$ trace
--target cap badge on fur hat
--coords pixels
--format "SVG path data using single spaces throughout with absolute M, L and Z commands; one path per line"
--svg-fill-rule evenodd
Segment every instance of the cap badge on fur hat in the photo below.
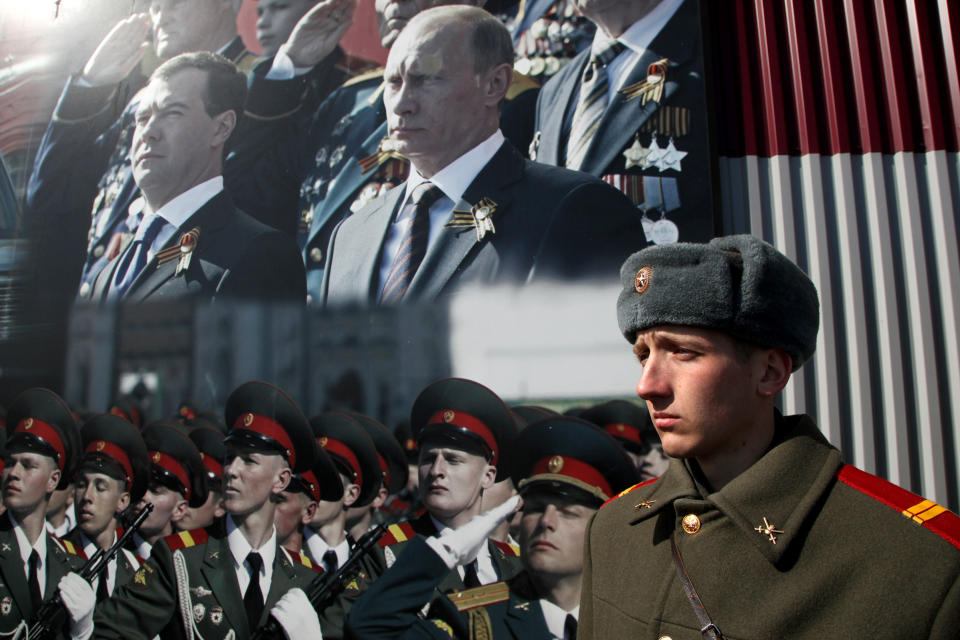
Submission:
M 638 270 L 635 280 L 635 288 L 638 294 L 643 294 L 649 288 L 653 271 L 650 267 L 646 266 Z

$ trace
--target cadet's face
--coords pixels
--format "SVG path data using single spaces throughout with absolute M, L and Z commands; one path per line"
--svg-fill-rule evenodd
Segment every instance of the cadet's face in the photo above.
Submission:
M 218 128 L 223 115 L 212 117 L 207 114 L 203 102 L 206 85 L 206 74 L 198 69 L 185 69 L 174 74 L 169 80 L 157 79 L 149 84 L 137 110 L 135 130 L 131 150 L 134 178 L 154 210 L 190 188 L 219 173 L 220 154 Z
M 91 539 L 100 534 L 113 524 L 115 514 L 128 507 L 130 496 L 126 490 L 123 482 L 101 473 L 85 472 L 79 475 L 75 484 L 74 506 L 79 527 Z
M 561 496 L 534 493 L 524 497 L 520 527 L 521 558 L 528 571 L 561 577 L 581 574 L 583 567 L 583 546 L 587 524 L 597 510 Z
M 167 531 L 167 527 L 173 523 L 175 511 L 185 511 L 186 502 L 183 496 L 178 492 L 161 485 L 152 485 L 145 493 L 140 505 L 153 504 L 153 509 L 141 526 L 140 533 L 145 538 L 161 534 Z
M 386 66 L 384 98 L 390 135 L 398 151 L 413 160 L 421 170 L 437 171 L 479 143 L 476 125 L 486 119 L 481 77 L 474 72 L 473 57 L 464 46 L 466 30 L 462 25 L 448 25 L 438 31 L 434 26 L 437 20 L 430 20 L 402 33 L 390 52 Z
M 439 519 L 445 521 L 470 508 L 477 503 L 482 489 L 488 489 L 492 486 L 495 475 L 495 468 L 488 465 L 483 457 L 457 449 L 427 445 L 420 450 L 419 476 L 421 497 L 427 509 Z
M 186 514 L 180 522 L 180 528 L 184 530 L 190 530 L 200 528 L 204 528 L 212 524 L 217 518 L 222 517 L 225 513 L 223 505 L 223 497 L 219 492 L 211 490 L 204 504 L 197 508 L 188 507 Z
M 289 480 L 289 467 L 285 475 L 287 482 L 281 482 L 280 478 L 285 465 L 280 455 L 263 453 L 242 449 L 235 449 L 231 447 L 227 451 L 223 473 L 224 493 L 224 507 L 229 514 L 244 515 L 260 510 L 269 500 L 272 493 L 277 493 L 284 488 Z M 277 492 L 273 489 L 278 486 Z
M 757 368 L 738 354 L 735 341 L 726 334 L 718 331 L 688 327 L 662 326 L 639 332 L 633 348 L 643 368 L 637 387 L 637 394 L 646 401 L 654 425 L 660 437 L 664 452 L 671 457 L 708 459 L 736 452 L 750 439 L 758 407 L 756 390 Z
M 306 516 L 309 500 L 304 494 L 284 491 L 277 496 L 274 516 L 278 539 L 282 545 L 303 523 Z
M 30 452 L 9 454 L 2 473 L 3 502 L 6 508 L 16 513 L 31 512 L 45 500 L 47 495 L 54 491 L 59 480 L 60 472 L 53 459 L 42 454 Z
M 207 50 L 209 35 L 218 32 L 225 17 L 224 8 L 224 0 L 151 0 L 149 9 L 153 30 L 153 37 L 156 53 L 161 59 L 166 60 L 182 53 Z M 225 15 L 230 15 L 229 9 Z
M 274 56 L 281 45 L 285 42 L 300 18 L 315 4 L 316 0 L 260 0 L 257 4 L 257 15 L 256 32 L 257 38 L 264 50 L 264 54 L 268 56 Z

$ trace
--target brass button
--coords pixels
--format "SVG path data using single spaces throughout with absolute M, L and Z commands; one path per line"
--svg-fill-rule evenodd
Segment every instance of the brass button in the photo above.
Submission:
M 697 515 L 693 514 L 687 514 L 682 520 L 682 526 L 685 532 L 689 534 L 695 534 L 701 529 L 701 522 Z
M 659 640 L 671 640 L 673 639 L 669 636 L 664 635 L 666 636 L 660 636 Z
M 321 262 L 323 259 L 323 253 L 321 249 L 317 247 L 311 248 L 308 254 L 311 261 L 316 262 Z

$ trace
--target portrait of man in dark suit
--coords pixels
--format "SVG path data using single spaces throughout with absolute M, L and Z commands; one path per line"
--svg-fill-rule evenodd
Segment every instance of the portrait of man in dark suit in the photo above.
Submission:
M 137 109 L 131 152 L 133 176 L 142 193 L 141 218 L 131 242 L 100 272 L 92 287 L 79 295 L 97 302 L 136 302 L 178 299 L 212 300 L 216 298 L 235 298 L 303 301 L 305 297 L 304 271 L 294 239 L 259 222 L 237 209 L 223 188 L 222 167 L 224 146 L 235 128 L 246 93 L 245 77 L 231 62 L 215 54 L 202 52 L 180 55 L 161 65 L 153 74 Z
M 411 161 L 410 178 L 343 221 L 330 237 L 321 297 L 324 305 L 379 304 L 432 300 L 473 285 L 530 283 L 551 280 L 588 280 L 616 274 L 617 262 L 643 239 L 640 214 L 624 196 L 600 180 L 584 174 L 530 162 L 505 139 L 499 128 L 499 109 L 511 82 L 513 54 L 509 33 L 492 15 L 474 7 L 452 6 L 429 9 L 412 18 L 391 49 L 386 66 L 384 95 L 391 148 Z

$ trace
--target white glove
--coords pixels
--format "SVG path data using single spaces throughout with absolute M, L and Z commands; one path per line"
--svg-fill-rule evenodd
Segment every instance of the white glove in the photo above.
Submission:
M 316 610 L 312 606 L 304 591 L 299 588 L 292 588 L 285 593 L 271 610 L 271 614 L 282 627 L 288 640 L 295 640 L 305 638 L 311 638 L 317 640 L 322 640 L 322 634 Z
M 70 636 L 72 640 L 87 640 L 93 633 L 93 617 L 95 601 L 95 595 L 91 585 L 77 573 L 71 572 L 64 576 L 60 581 L 58 585 L 60 596 L 70 618 Z M 106 575 L 101 575 L 100 579 L 106 579 Z
M 468 522 L 456 530 L 447 530 L 438 537 L 427 537 L 426 542 L 444 561 L 449 569 L 453 569 L 457 565 L 467 564 L 475 559 L 480 549 L 494 529 L 515 510 L 520 500 L 519 495 L 514 495 L 500 505 L 482 514 L 475 516 Z

